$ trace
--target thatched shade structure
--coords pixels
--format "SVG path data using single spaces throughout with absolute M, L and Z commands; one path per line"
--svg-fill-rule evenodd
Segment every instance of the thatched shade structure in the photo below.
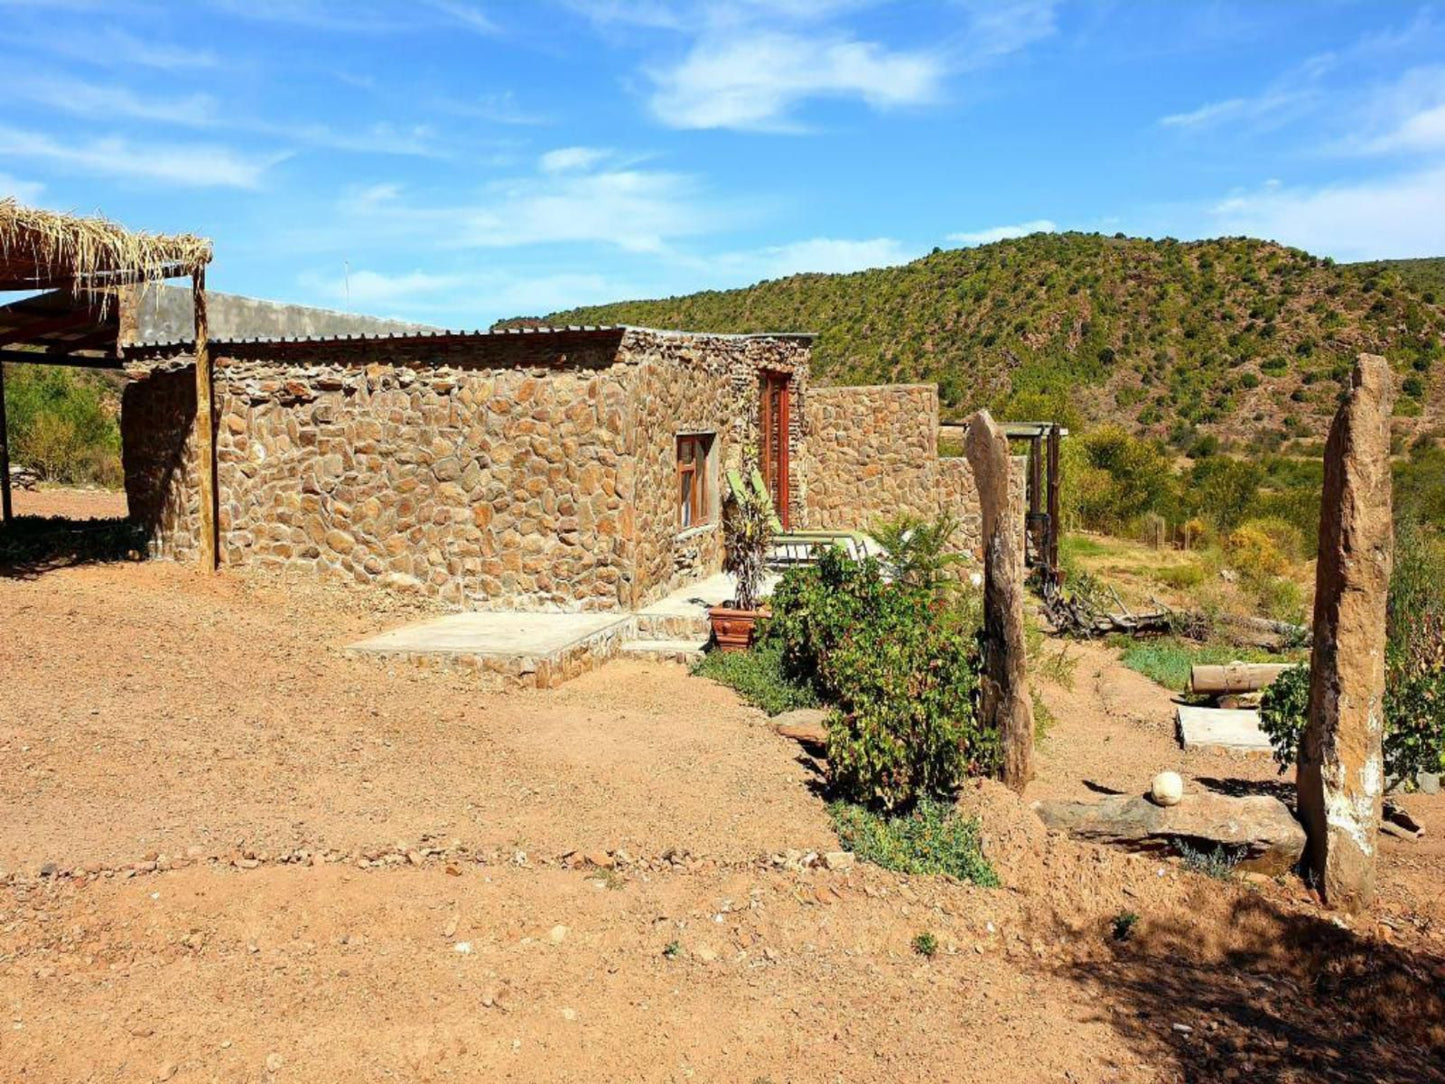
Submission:
M 18 363 L 65 360 L 82 365 L 88 360 L 76 352 L 114 344 L 113 330 L 104 326 L 104 316 L 120 286 L 189 276 L 193 284 L 197 402 L 195 432 L 201 479 L 202 564 L 213 569 L 216 563 L 215 462 L 211 380 L 205 301 L 205 268 L 213 256 L 210 241 L 190 234 L 169 236 L 128 230 L 102 217 L 81 217 L 21 206 L 14 198 L 0 198 L 0 291 L 65 290 L 75 303 L 72 311 L 33 318 L 5 335 L 0 347 L 23 346 L 24 350 L 0 349 L 0 360 Z M 7 524 L 11 518 L 8 442 L 5 429 L 3 367 L 0 363 L 0 513 Z M 57 333 L 70 336 L 56 342 Z
M 27 290 L 60 287 L 96 291 L 128 283 L 182 277 L 202 273 L 213 256 L 210 241 L 191 235 L 166 236 L 132 231 L 101 217 L 81 217 L 25 207 L 12 198 L 0 199 L 0 290 Z

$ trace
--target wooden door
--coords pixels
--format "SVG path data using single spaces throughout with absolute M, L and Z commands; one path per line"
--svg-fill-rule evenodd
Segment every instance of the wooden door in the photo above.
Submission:
M 790 527 L 789 490 L 789 394 L 790 374 L 766 371 L 762 374 L 760 390 L 760 466 L 766 486 L 784 530 Z

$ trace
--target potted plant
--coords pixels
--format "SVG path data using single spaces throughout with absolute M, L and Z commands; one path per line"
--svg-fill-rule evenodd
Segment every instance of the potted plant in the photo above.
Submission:
M 771 509 L 761 497 L 745 491 L 734 495 L 725 512 L 723 523 L 725 552 L 723 569 L 732 576 L 736 584 L 734 598 L 727 603 L 708 609 L 715 644 L 723 651 L 744 651 L 750 646 L 754 638 L 758 619 L 768 614 L 761 606 L 759 594 L 773 535 Z

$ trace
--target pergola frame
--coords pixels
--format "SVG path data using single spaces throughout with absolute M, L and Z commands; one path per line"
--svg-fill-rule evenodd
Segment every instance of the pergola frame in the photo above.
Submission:
M 194 424 L 201 505 L 200 558 L 202 569 L 215 570 L 218 552 L 215 437 L 213 414 L 212 365 L 209 348 L 204 274 L 213 254 L 210 241 L 191 235 L 160 235 L 131 231 L 101 217 L 84 218 L 24 207 L 11 198 L 0 199 L 0 291 L 66 290 L 70 301 L 60 313 L 8 321 L 0 330 L 0 363 L 61 364 L 117 369 L 121 361 L 117 291 L 122 287 L 181 277 L 191 278 L 194 310 L 194 354 L 197 406 Z M 12 519 L 8 439 L 5 414 L 3 368 L 0 364 L 0 514 L 7 525 Z

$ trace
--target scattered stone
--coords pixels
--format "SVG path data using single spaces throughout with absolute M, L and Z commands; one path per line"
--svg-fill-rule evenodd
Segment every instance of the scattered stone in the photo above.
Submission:
M 156 1080 L 162 1082 L 168 1081 L 175 1075 L 178 1070 L 177 1064 L 173 1062 L 166 1062 L 161 1065 L 156 1074 Z
M 472 944 L 468 941 L 461 941 L 454 944 L 454 951 L 460 954 L 470 954 L 472 951 Z
M 1382 744 L 1384 717 L 1386 602 L 1393 561 L 1390 424 L 1394 377 L 1385 357 L 1361 353 L 1357 360 L 1348 395 L 1335 416 L 1326 446 L 1316 582 L 1308 721 L 1301 739 L 1297 775 L 1298 808 L 1309 835 L 1307 864 L 1327 905 L 1352 912 L 1368 908 L 1375 897 L 1375 839 L 1380 821 L 1384 777 Z
M 781 736 L 797 741 L 805 745 L 822 747 L 826 745 L 827 737 L 826 722 L 827 712 L 821 709 L 803 708 L 783 713 L 773 718 L 771 724 L 775 732 Z
M 585 857 L 585 861 L 590 865 L 602 869 L 612 869 L 615 865 L 614 859 L 611 855 L 604 851 L 595 851 L 588 853 Z
M 1183 795 L 1183 780 L 1178 773 L 1171 771 L 1164 771 L 1155 775 L 1152 781 L 1150 795 L 1155 804 L 1165 807 L 1178 805 Z
M 278 1053 L 273 1052 L 266 1057 L 265 1064 L 266 1070 L 271 1073 L 277 1072 L 284 1066 L 284 1058 Z
M 560 944 L 565 940 L 569 932 L 568 926 L 558 924 L 552 928 L 549 934 L 550 940 L 554 943 Z
M 855 864 L 855 855 L 850 852 L 842 851 L 826 852 L 822 857 L 823 866 L 831 871 L 844 871 L 851 870 Z
M 717 958 L 717 951 L 708 945 L 705 944 L 697 946 L 694 950 L 693 955 L 703 962 L 714 962 Z
M 570 1007 L 565 1007 L 561 1010 L 561 1014 L 566 1021 L 571 1022 L 575 1021 L 578 1015 L 575 1009 Z
M 1270 796 L 1233 797 L 1211 793 L 1185 795 L 1176 806 L 1162 807 L 1143 797 L 1113 796 L 1094 802 L 1062 800 L 1039 801 L 1033 806 L 1048 827 L 1082 838 L 1145 852 L 1176 851 L 1181 842 L 1197 849 L 1227 848 L 1241 857 L 1237 868 L 1271 874 L 1287 871 L 1297 862 L 1305 847 L 1305 833 L 1282 802 Z

